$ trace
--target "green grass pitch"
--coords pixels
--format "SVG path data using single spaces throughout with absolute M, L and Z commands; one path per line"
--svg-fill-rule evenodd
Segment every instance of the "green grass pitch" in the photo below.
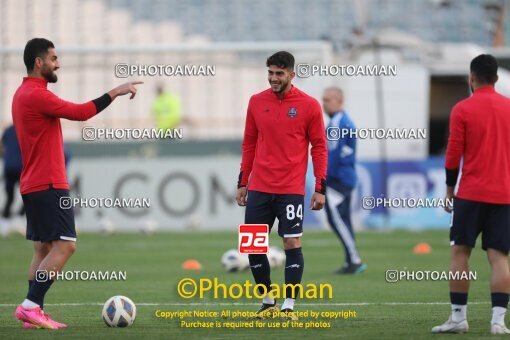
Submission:
M 218 278 L 223 283 L 242 283 L 251 277 L 249 272 L 228 274 L 221 269 L 220 257 L 226 250 L 236 247 L 237 237 L 236 232 L 206 233 L 160 233 L 151 235 L 129 234 L 98 235 L 94 234 L 80 234 L 77 251 L 68 264 L 65 270 L 127 270 L 127 281 L 94 282 L 88 281 L 56 282 L 46 297 L 45 311 L 53 315 L 56 320 L 68 323 L 69 328 L 62 330 L 25 330 L 13 316 L 14 308 L 25 296 L 27 287 L 26 272 L 31 256 L 31 244 L 18 234 L 0 240 L 0 339 L 91 338 L 130 338 L 245 339 L 290 339 L 314 337 L 325 339 L 369 339 L 373 338 L 410 339 L 452 338 L 448 335 L 431 335 L 431 327 L 445 321 L 449 313 L 448 282 L 417 281 L 390 283 L 385 282 L 385 271 L 389 269 L 408 270 L 448 270 L 449 251 L 448 234 L 445 230 L 420 232 L 399 231 L 358 233 L 358 241 L 361 254 L 368 267 L 365 273 L 353 276 L 338 276 L 331 273 L 342 264 L 343 250 L 333 233 L 324 231 L 305 233 L 303 243 L 305 262 L 304 283 L 330 283 L 333 287 L 333 299 L 297 301 L 296 310 L 333 311 L 356 310 L 357 318 L 332 320 L 330 329 L 307 329 L 294 328 L 278 329 L 261 328 L 251 329 L 198 329 L 180 328 L 178 320 L 155 318 L 155 310 L 170 311 L 197 310 L 221 311 L 225 309 L 255 311 L 261 301 L 245 299 L 234 300 L 194 299 L 188 300 L 178 297 L 176 290 L 177 282 L 183 277 L 202 278 Z M 484 252 L 479 247 L 473 253 L 471 270 L 477 270 L 477 281 L 472 283 L 469 301 L 468 316 L 470 331 L 463 339 L 495 338 L 489 334 L 490 313 L 489 272 Z M 137 305 L 138 312 L 135 324 L 127 329 L 107 328 L 101 318 L 102 304 L 110 297 L 117 294 L 129 296 Z M 203 266 L 202 271 L 190 272 L 181 269 L 182 262 L 191 258 L 197 259 Z M 427 255 L 414 255 L 412 249 L 418 242 L 429 242 L 433 251 Z M 283 283 L 283 267 L 272 273 L 273 282 Z M 281 247 L 281 241 L 273 234 L 270 243 Z

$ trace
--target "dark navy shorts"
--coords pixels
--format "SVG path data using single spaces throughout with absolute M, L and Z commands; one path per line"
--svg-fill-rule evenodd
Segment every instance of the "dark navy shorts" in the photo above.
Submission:
M 303 230 L 304 195 L 292 194 L 272 194 L 255 191 L 248 191 L 246 208 L 245 213 L 245 224 L 269 224 L 270 231 L 277 217 L 278 219 L 278 234 L 285 238 L 302 236 Z
M 510 204 L 494 204 L 454 198 L 454 208 L 452 214 L 452 221 L 450 227 L 450 245 L 465 245 L 473 248 L 480 233 L 482 234 L 482 249 L 486 250 L 490 248 L 508 253 L 510 249 Z
M 76 235 L 73 207 L 63 203 L 64 208 L 61 207 L 61 198 L 70 197 L 69 191 L 64 189 L 49 189 L 41 191 L 29 193 L 22 196 L 26 211 L 27 225 L 26 238 L 29 240 L 47 242 L 58 240 L 76 241 Z

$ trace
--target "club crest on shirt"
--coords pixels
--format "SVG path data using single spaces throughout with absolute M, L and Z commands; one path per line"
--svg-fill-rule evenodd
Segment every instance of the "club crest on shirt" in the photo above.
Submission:
M 288 117 L 293 118 L 295 118 L 297 115 L 297 108 L 293 107 L 290 107 L 288 111 Z

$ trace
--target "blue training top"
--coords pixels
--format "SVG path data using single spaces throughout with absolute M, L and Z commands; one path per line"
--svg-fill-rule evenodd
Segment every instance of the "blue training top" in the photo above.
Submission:
M 328 138 L 328 159 L 327 182 L 334 181 L 340 181 L 346 188 L 355 188 L 357 181 L 357 177 L 355 169 L 356 141 L 356 135 L 353 133 L 348 133 L 348 130 L 355 130 L 355 125 L 345 111 L 340 111 L 332 116 L 328 128 L 334 127 L 339 128 L 339 138 Z
M 2 142 L 4 150 L 4 170 L 17 171 L 22 171 L 22 158 L 20 148 L 16 134 L 15 130 L 14 125 L 10 125 L 4 132 L 2 136 Z

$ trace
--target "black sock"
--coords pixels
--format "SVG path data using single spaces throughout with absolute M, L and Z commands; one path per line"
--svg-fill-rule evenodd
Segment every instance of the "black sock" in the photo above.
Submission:
M 468 293 L 464 293 L 450 292 L 450 296 L 451 304 L 460 305 L 467 305 L 468 295 Z
M 53 282 L 53 280 L 48 280 L 44 282 L 42 282 L 34 281 L 28 293 L 26 298 L 31 301 L 39 305 L 42 310 L 43 307 L 44 297 L 51 286 Z
M 34 282 L 34 280 L 28 280 L 28 286 L 29 286 L 28 290 L 29 292 Z M 44 307 L 43 303 L 41 303 L 40 306 L 41 309 L 45 308 Z
M 304 266 L 304 260 L 301 247 L 292 249 L 285 250 L 286 255 L 285 272 L 285 283 L 288 284 L 294 284 L 292 285 L 300 284 L 302 278 Z M 291 298 L 295 299 L 299 294 L 299 290 L 296 286 L 295 290 L 291 287 L 286 287 L 285 298 Z
M 266 254 L 248 254 L 250 264 L 250 268 L 256 283 L 257 284 L 261 284 L 265 286 L 267 290 L 265 291 L 262 287 L 258 287 L 259 293 L 264 295 L 264 291 L 268 293 L 271 291 L 270 268 L 268 258 Z
M 498 307 L 507 308 L 509 300 L 509 294 L 507 293 L 499 293 L 495 292 L 497 293 L 491 293 L 492 308 L 493 307 Z

